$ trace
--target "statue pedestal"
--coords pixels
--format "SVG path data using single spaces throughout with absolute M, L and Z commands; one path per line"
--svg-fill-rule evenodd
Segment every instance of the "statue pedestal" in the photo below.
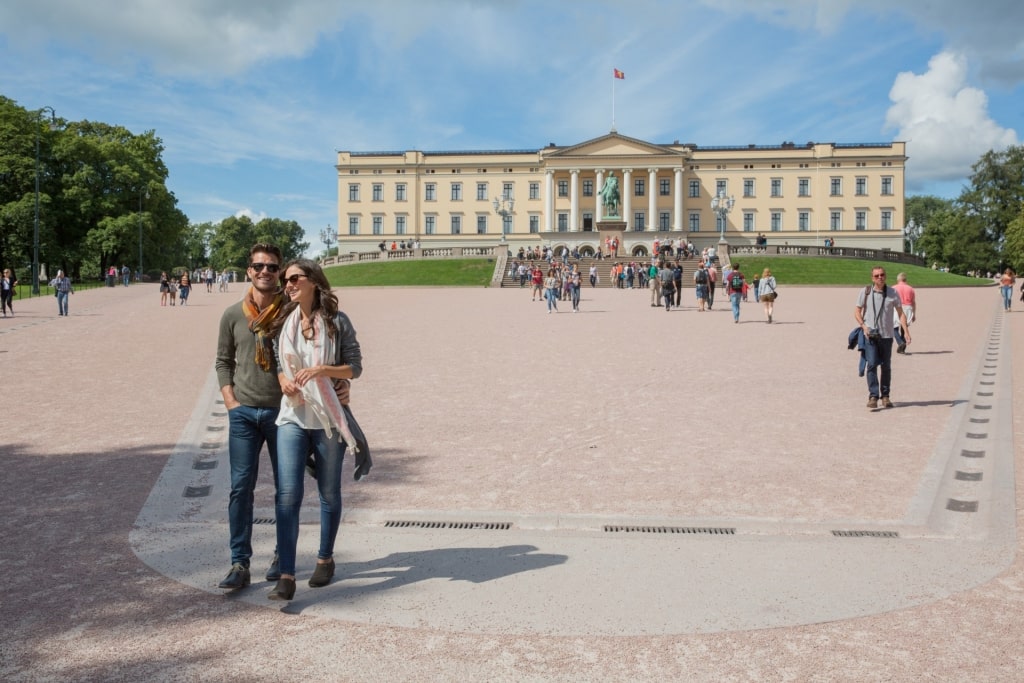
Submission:
M 606 257 L 614 256 L 606 247 L 606 239 L 610 240 L 617 239 L 619 246 L 619 253 L 622 253 L 625 233 L 627 225 L 625 221 L 617 219 L 611 219 L 609 220 L 602 220 L 597 222 L 598 238 L 602 249 L 605 253 Z

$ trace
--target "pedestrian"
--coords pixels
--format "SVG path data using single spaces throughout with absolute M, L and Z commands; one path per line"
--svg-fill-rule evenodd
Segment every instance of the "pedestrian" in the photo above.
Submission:
M 1000 278 L 1000 291 L 1003 303 L 1004 311 L 1011 311 L 1013 288 L 1015 281 L 1015 273 L 1012 268 L 1007 267 Z
M 661 281 L 659 275 L 660 269 L 656 261 L 652 260 L 652 262 L 648 269 L 648 277 L 649 287 L 651 291 L 651 296 L 650 307 L 660 307 L 662 304 Z
M 10 268 L 5 268 L 0 279 L 0 307 L 2 307 L 3 315 L 6 319 L 9 308 L 11 317 L 14 317 L 13 308 L 13 295 L 18 282 Z
M 121 274 L 123 286 L 128 286 L 130 281 L 131 273 L 130 267 L 126 264 L 121 267 Z
M 872 271 L 872 283 L 859 292 L 854 316 L 864 336 L 865 370 L 869 394 L 867 407 L 872 410 L 878 408 L 880 400 L 882 408 L 890 408 L 891 365 L 894 319 L 897 314 L 906 344 L 912 342 L 899 295 L 885 284 L 886 273 L 884 267 L 876 266 Z
M 191 280 L 188 271 L 184 271 L 180 279 L 178 288 L 179 294 L 178 295 L 182 306 L 187 305 L 189 295 L 192 289 Z
M 341 473 L 346 446 L 355 446 L 345 411 L 334 390 L 334 381 L 350 381 L 360 376 L 362 371 L 360 346 L 350 319 L 338 309 L 338 300 L 320 266 L 308 258 L 290 262 L 284 272 L 285 292 L 290 298 L 273 327 L 274 346 L 281 392 L 280 409 L 275 421 L 278 431 L 278 448 L 275 505 L 280 576 L 268 598 L 272 600 L 291 600 L 295 594 L 296 553 L 307 459 L 313 453 L 320 504 L 320 542 L 315 569 L 307 584 L 312 587 L 327 586 L 336 571 L 333 554 L 342 514 Z
M 178 290 L 178 280 L 172 276 L 168 281 L 168 294 L 169 298 L 170 306 L 174 307 L 176 305 Z
M 63 270 L 59 269 L 55 278 L 49 283 L 51 287 L 54 287 L 58 305 L 59 316 L 68 316 L 68 301 L 69 295 L 74 293 L 74 288 L 70 278 L 66 276 Z
M 543 300 L 542 297 L 543 284 L 544 280 L 543 272 L 539 266 L 533 265 L 531 273 L 531 301 Z
M 675 296 L 675 288 L 673 271 L 664 261 L 658 273 L 658 279 L 659 279 L 666 312 L 669 312 L 673 303 Z
M 763 304 L 764 311 L 767 323 L 773 323 L 773 318 L 774 302 L 777 297 L 776 289 L 777 283 L 769 268 L 765 267 L 761 275 L 755 293 L 757 300 Z
M 259 454 L 266 444 L 277 485 L 278 430 L 276 424 L 282 397 L 271 340 L 272 326 L 284 306 L 279 276 L 282 255 L 278 246 L 262 243 L 250 248 L 247 274 L 252 283 L 240 301 L 228 307 L 221 316 L 215 367 L 229 423 L 228 453 L 231 485 L 228 508 L 231 560 L 231 570 L 218 586 L 223 589 L 240 589 L 250 584 L 250 572 L 254 493 L 259 471 Z M 281 577 L 276 552 L 266 576 L 268 581 L 276 581 Z
M 908 325 L 915 320 L 917 315 L 916 296 L 915 290 L 907 282 L 907 274 L 901 271 L 897 276 L 897 284 L 892 287 L 899 295 L 902 307 L 905 314 Z M 906 349 L 906 341 L 901 332 L 899 326 L 895 326 L 894 331 L 894 335 L 897 345 L 897 353 L 904 354 Z
M 672 269 L 673 275 L 674 292 L 675 296 L 674 303 L 677 308 L 681 306 L 682 281 L 683 277 L 683 269 L 680 263 L 677 260 Z
M 166 271 L 161 271 L 159 292 L 161 296 L 160 301 L 160 306 L 166 306 L 169 296 L 170 291 L 169 278 Z
M 591 264 L 589 271 L 589 278 L 590 284 L 592 288 L 596 287 L 598 279 L 598 272 L 596 264 Z M 1021 295 L 1024 296 L 1024 294 Z
M 581 273 L 574 264 L 570 279 L 570 285 L 571 287 L 570 294 L 573 311 L 575 313 L 579 312 L 581 281 Z
M 705 311 L 706 304 L 708 295 L 709 279 L 704 263 L 700 262 L 697 269 L 694 274 L 695 291 L 699 312 Z
M 548 314 L 552 313 L 552 310 L 557 311 L 557 300 L 559 289 L 559 281 L 557 272 L 554 267 L 550 267 L 547 276 L 544 281 L 544 289 L 547 302 Z
M 729 273 L 727 280 L 723 281 L 723 286 L 727 289 L 734 319 L 734 323 L 738 324 L 740 315 L 740 308 L 741 300 L 746 283 L 745 278 L 741 271 L 739 262 L 733 264 Z
M 707 269 L 708 283 L 707 308 L 712 309 L 714 301 L 717 282 L 717 270 L 714 264 L 712 252 L 713 254 L 714 248 L 709 248 L 709 257 Z

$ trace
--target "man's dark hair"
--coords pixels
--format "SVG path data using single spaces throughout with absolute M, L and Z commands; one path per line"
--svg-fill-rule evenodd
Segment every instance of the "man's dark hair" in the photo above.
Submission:
M 256 243 L 251 248 L 249 254 L 249 260 L 252 261 L 252 257 L 257 253 L 266 253 L 275 256 L 280 264 L 283 260 L 283 256 L 281 250 L 277 246 L 267 243 Z

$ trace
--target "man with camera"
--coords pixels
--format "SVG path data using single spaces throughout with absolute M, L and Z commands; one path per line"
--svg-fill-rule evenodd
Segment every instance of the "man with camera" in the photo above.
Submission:
M 898 313 L 900 326 L 906 345 L 911 342 L 907 318 L 902 306 L 899 294 L 887 286 L 885 268 L 877 266 L 872 269 L 872 284 L 864 288 L 859 294 L 854 316 L 865 337 L 865 373 L 869 390 L 868 409 L 877 409 L 880 401 L 883 408 L 893 407 L 890 400 L 891 362 L 893 342 L 894 316 Z

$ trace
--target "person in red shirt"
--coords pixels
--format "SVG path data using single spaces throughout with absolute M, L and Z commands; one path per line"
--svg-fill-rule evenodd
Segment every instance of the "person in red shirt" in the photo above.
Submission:
M 916 319 L 916 292 L 907 282 L 907 275 L 902 272 L 897 275 L 897 284 L 892 287 L 899 295 L 904 312 L 905 312 L 908 326 L 912 321 Z M 906 343 L 899 326 L 894 326 L 894 334 L 897 344 L 897 353 L 904 354 L 906 347 Z
M 543 272 L 538 266 L 534 265 L 531 274 L 531 291 L 532 301 L 543 301 L 543 297 L 542 293 L 543 287 L 543 281 L 544 277 Z

